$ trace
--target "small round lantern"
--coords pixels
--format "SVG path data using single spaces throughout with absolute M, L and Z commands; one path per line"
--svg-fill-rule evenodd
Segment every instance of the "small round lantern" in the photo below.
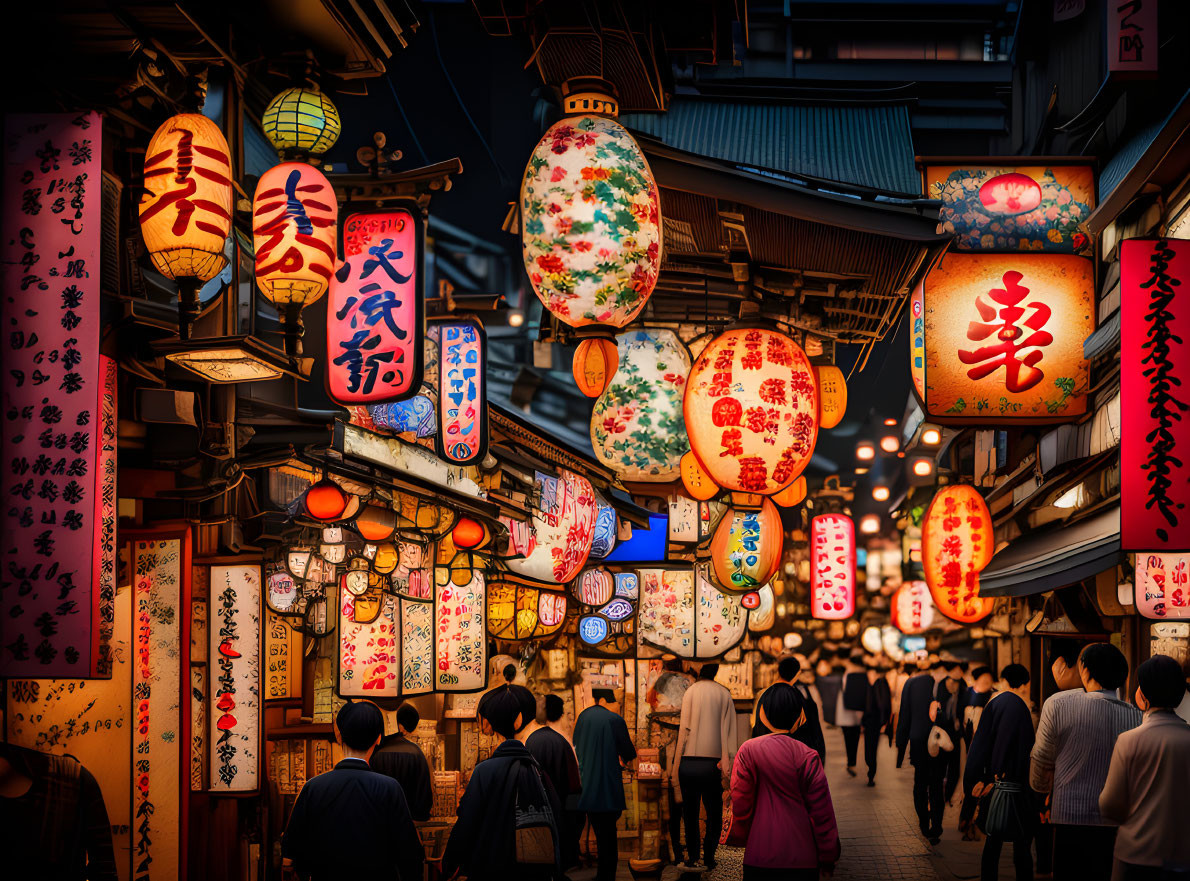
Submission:
M 264 133 L 276 150 L 283 156 L 298 155 L 321 155 L 331 148 L 338 139 L 341 129 L 341 121 L 337 108 L 325 94 L 316 89 L 295 87 L 283 91 L 275 96 L 266 107 L 261 120 Z
M 764 499 L 759 508 L 736 508 L 725 514 L 717 527 L 710 546 L 712 570 L 719 587 L 728 592 L 753 591 L 769 582 L 777 570 L 783 548 L 783 534 L 780 514 L 770 499 Z
M 339 485 L 329 478 L 324 477 L 308 489 L 305 494 L 304 505 L 307 514 L 313 519 L 325 522 L 336 520 L 341 517 L 345 510 L 349 500 L 348 495 Z
M 845 414 L 847 403 L 847 389 L 844 375 L 840 368 L 832 365 L 815 365 L 813 369 L 819 391 L 819 428 L 828 429 L 837 426 Z
M 372 556 L 371 563 L 373 571 L 381 575 L 390 575 L 396 568 L 399 563 L 399 553 L 395 544 L 391 542 L 383 542 L 375 546 L 375 552 Z
M 572 365 L 572 370 L 577 386 L 584 395 L 594 398 L 600 396 L 609 386 L 616 372 L 618 364 L 617 347 L 615 341 L 602 337 L 594 337 L 580 341 Z
M 461 550 L 470 550 L 481 546 L 487 540 L 488 532 L 485 526 L 472 518 L 463 517 L 458 520 L 453 529 L 451 535 L 454 545 Z
M 355 518 L 355 529 L 365 541 L 374 543 L 384 541 L 392 537 L 396 527 L 396 512 L 390 506 L 374 503 L 363 506 Z

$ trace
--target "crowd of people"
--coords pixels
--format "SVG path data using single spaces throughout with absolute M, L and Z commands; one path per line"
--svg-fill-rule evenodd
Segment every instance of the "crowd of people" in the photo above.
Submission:
M 1017 880 L 1126 881 L 1190 877 L 1190 846 L 1179 796 L 1190 790 L 1190 671 L 1168 656 L 1156 655 L 1138 667 L 1134 695 L 1123 695 L 1130 671 L 1123 655 L 1113 644 L 1053 642 L 1051 672 L 1057 690 L 1035 709 L 1030 670 L 1014 662 L 998 671 L 944 656 L 898 665 L 860 650 L 834 650 L 779 658 L 774 681 L 755 696 L 750 731 L 737 730 L 739 715 L 729 690 L 716 681 L 719 665 L 666 663 L 668 697 L 681 697 L 675 737 L 662 752 L 662 781 L 669 810 L 668 854 L 681 872 L 694 876 L 716 868 L 719 844 L 742 847 L 744 880 L 830 878 L 840 857 L 840 842 L 825 764 L 824 724 L 841 729 L 847 774 L 857 776 L 861 740 L 868 786 L 875 786 L 881 742 L 895 743 L 898 769 L 907 756 L 913 772 L 912 798 L 921 834 L 932 846 L 940 844 L 946 808 L 959 800 L 958 829 L 967 840 L 983 836 L 981 879 L 998 879 L 1001 853 L 1010 842 Z M 619 857 L 616 827 L 626 805 L 622 772 L 638 755 L 614 689 L 595 688 L 567 738 L 563 699 L 550 693 L 541 700 L 513 680 L 516 669 L 509 665 L 503 685 L 484 694 L 478 704 L 479 728 L 503 741 L 469 776 L 440 866 L 440 877 L 555 879 L 579 863 L 582 830 L 591 829 L 597 881 L 615 879 Z M 429 764 L 410 736 L 420 719 L 407 703 L 397 712 L 397 732 L 385 739 L 381 710 L 367 701 L 348 703 L 339 712 L 334 729 L 345 757 L 332 771 L 309 780 L 297 800 L 283 840 L 283 854 L 303 878 L 422 878 L 423 853 L 413 821 L 429 817 L 431 798 Z M 325 846 L 328 826 L 335 828 L 334 849 Z M 537 726 L 523 741 L 517 737 L 540 716 Z

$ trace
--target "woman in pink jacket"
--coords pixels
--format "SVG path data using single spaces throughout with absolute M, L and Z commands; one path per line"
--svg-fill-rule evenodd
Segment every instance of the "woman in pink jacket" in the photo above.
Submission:
M 773 733 L 746 741 L 737 752 L 732 775 L 732 840 L 746 840 L 743 881 L 811 881 L 831 877 L 840 853 L 838 832 L 827 780 L 817 752 L 789 736 L 804 720 L 801 701 L 795 689 L 785 684 L 776 684 L 767 691 L 758 716 Z

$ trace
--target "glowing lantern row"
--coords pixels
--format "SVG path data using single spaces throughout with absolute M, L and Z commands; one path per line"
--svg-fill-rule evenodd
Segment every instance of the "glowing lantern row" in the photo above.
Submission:
M 819 393 L 819 418 L 820 428 L 829 429 L 837 426 L 845 414 L 847 403 L 847 389 L 844 374 L 838 367 L 827 365 L 813 367 Z
M 573 587 L 577 606 L 573 630 L 586 648 L 607 656 L 622 656 L 635 650 L 635 623 L 636 603 L 639 593 L 639 576 L 632 572 L 612 573 L 604 569 L 585 569 Z
M 331 148 L 340 135 L 341 123 L 337 108 L 325 94 L 315 89 L 295 87 L 282 91 L 269 102 L 262 116 L 262 130 L 273 146 L 283 155 L 298 154 L 321 155 Z
M 567 598 L 564 594 L 550 592 L 533 587 L 509 582 L 497 582 L 488 585 L 487 602 L 487 619 L 488 633 L 495 638 L 510 640 L 539 639 L 553 634 L 560 630 L 566 618 Z
M 253 223 L 256 282 L 267 298 L 276 305 L 304 306 L 319 299 L 326 291 L 336 263 L 336 243 L 337 202 L 333 188 L 317 168 L 301 162 L 286 162 L 270 169 L 261 176 L 256 189 L 253 206 Z
M 733 509 L 723 517 L 714 535 L 710 546 L 712 571 L 719 586 L 729 592 L 753 591 L 769 582 L 777 570 L 783 547 L 783 535 L 781 517 L 775 505 L 765 498 L 760 508 Z
M 936 609 L 927 584 L 923 581 L 915 580 L 904 583 L 894 594 L 891 605 L 891 624 L 904 634 L 911 635 L 923 633 L 933 625 L 936 614 Z
M 1165 553 L 1159 554 L 1137 553 L 1135 568 L 1135 601 L 1138 611 L 1147 618 L 1160 619 L 1190 619 L 1190 553 Z
M 604 338 L 592 338 L 581 341 L 577 347 L 572 366 L 572 370 L 577 386 L 583 394 L 589 397 L 597 397 L 603 393 L 610 384 L 617 370 L 618 358 L 616 344 Z
M 979 574 L 992 558 L 994 549 L 991 515 L 984 500 L 974 488 L 966 485 L 951 485 L 940 490 L 931 501 L 922 530 L 922 552 L 925 578 L 938 610 L 945 616 L 961 623 L 975 623 L 990 614 L 994 605 L 993 600 L 979 596 Z
M 856 551 L 854 525 L 850 518 L 841 514 L 816 515 L 811 522 L 810 548 L 811 586 L 811 610 L 813 618 L 827 620 L 846 619 L 855 613 Z
M 613 379 L 596 401 L 592 410 L 590 433 L 595 456 L 622 480 L 669 483 L 679 475 L 681 458 L 689 446 L 683 419 L 683 389 L 691 364 L 688 350 L 672 330 L 648 328 L 618 335 L 619 363 Z
M 563 584 L 574 579 L 588 560 L 592 544 L 597 511 L 593 489 L 587 478 L 563 470 L 558 478 L 538 473 L 536 482 L 540 506 L 534 510 L 531 524 L 502 517 L 502 521 L 509 531 L 507 568 L 515 573 L 544 582 Z
M 436 440 L 439 456 L 452 464 L 461 465 L 473 464 L 482 459 L 486 453 L 488 434 L 486 396 L 486 334 L 479 320 L 467 318 L 450 318 L 434 323 L 439 335 L 439 362 L 438 429 Z
M 818 432 L 818 389 L 810 363 L 799 344 L 777 331 L 754 328 L 739 328 L 726 331 L 709 343 L 698 357 L 688 379 L 684 402 L 684 417 L 691 447 L 703 468 L 719 486 L 733 491 L 773 495 L 788 486 L 802 473 L 812 455 Z
M 142 235 L 155 268 L 169 279 L 191 279 L 204 283 L 215 277 L 227 263 L 224 247 L 231 230 L 233 201 L 228 144 L 215 122 L 199 114 L 180 114 L 169 119 L 156 131 L 148 146 L 144 166 L 144 192 L 140 201 L 139 218 Z

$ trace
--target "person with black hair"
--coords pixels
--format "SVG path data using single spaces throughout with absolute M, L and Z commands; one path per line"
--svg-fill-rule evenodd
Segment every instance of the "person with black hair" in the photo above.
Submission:
M 943 661 L 937 661 L 930 665 L 929 671 L 912 676 L 903 688 L 897 727 L 898 767 L 900 767 L 907 747 L 910 761 L 914 768 L 913 793 L 914 806 L 922 835 L 935 845 L 940 841 L 944 808 L 944 784 L 947 762 L 946 753 L 930 755 L 929 740 L 937 712 L 936 691 L 947 673 Z
M 592 694 L 595 704 L 582 712 L 575 723 L 574 740 L 581 776 L 582 791 L 577 804 L 579 810 L 585 813 L 595 835 L 597 851 L 597 881 L 614 881 L 619 858 L 616 825 L 626 806 L 622 774 L 622 767 L 636 757 L 636 750 L 623 718 L 619 713 L 619 703 L 613 689 L 594 688 Z
M 1055 638 L 1050 641 L 1049 652 L 1051 664 L 1051 673 L 1058 690 L 1063 691 L 1082 688 L 1082 681 L 1078 669 L 1078 659 L 1085 644 L 1077 640 L 1068 638 Z
M 843 682 L 844 671 L 843 662 L 850 654 L 847 649 L 832 651 L 824 651 L 821 656 L 826 672 L 819 671 L 815 683 L 821 699 L 822 718 L 830 725 L 840 724 L 837 720 L 836 715 Z
M 1186 690 L 1182 698 L 1175 711 L 1177 715 L 1185 721 L 1190 723 L 1190 653 L 1183 659 L 1182 666 L 1183 675 L 1185 680 Z
M 477 707 L 480 729 L 485 735 L 500 734 L 504 739 L 489 758 L 477 764 L 466 785 L 442 861 L 442 877 L 449 879 L 460 872 L 471 881 L 501 881 L 512 878 L 540 881 L 553 878 L 560 870 L 560 836 L 557 819 L 562 809 L 552 784 L 527 748 L 514 738 L 529 724 L 527 707 L 537 702 L 527 688 L 513 683 L 517 669 L 510 663 L 503 670 L 505 683 L 483 694 Z
M 429 820 L 433 799 L 430 768 L 424 754 L 419 746 L 409 738 L 420 722 L 420 715 L 413 705 L 407 702 L 399 707 L 396 714 L 397 731 L 383 739 L 372 756 L 371 765 L 373 770 L 391 777 L 399 783 L 405 793 L 411 814 L 416 822 Z
M 402 788 L 393 778 L 374 772 L 368 763 L 383 735 L 384 723 L 380 709 L 368 700 L 346 703 L 338 712 L 333 728 L 344 757 L 332 770 L 309 779 L 299 793 L 282 840 L 282 857 L 304 881 L 360 877 L 390 881 L 421 881 L 425 855 Z
M 1190 876 L 1190 837 L 1187 833 L 1184 804 L 1190 786 L 1190 726 L 1174 712 L 1186 695 L 1186 683 L 1180 664 L 1169 656 L 1154 655 L 1138 667 L 1136 703 L 1145 713 L 1140 727 L 1120 734 L 1115 744 L 1105 785 L 1099 796 L 1099 809 L 1104 818 L 1120 824 L 1114 848 L 1115 870 L 1112 881 L 1143 881 Z
M 995 678 L 992 669 L 984 664 L 971 670 L 971 682 L 967 690 L 962 719 L 962 738 L 969 755 L 975 732 L 980 722 L 984 708 L 995 693 Z M 964 840 L 976 840 L 976 834 L 973 826 L 973 822 L 979 801 L 971 796 L 965 788 L 960 810 L 959 828 Z
M 862 731 L 861 721 L 868 697 L 869 683 L 863 664 L 863 656 L 861 652 L 854 652 L 846 657 L 841 689 L 837 697 L 835 712 L 836 724 L 842 729 L 846 755 L 846 772 L 853 777 L 857 775 L 856 766 L 858 758 L 858 749 Z
M 578 808 L 578 800 L 582 788 L 579 768 L 574 749 L 557 727 L 565 714 L 565 703 L 557 694 L 547 694 L 543 700 L 547 723 L 530 734 L 524 743 L 553 785 L 563 809 L 559 824 L 561 843 L 562 869 L 566 870 L 577 864 L 579 839 L 583 825 L 583 814 Z
M 1111 873 L 1112 853 L 1116 831 L 1115 823 L 1099 813 L 1099 802 L 1118 735 L 1137 727 L 1143 718 L 1137 708 L 1119 699 L 1117 690 L 1125 684 L 1128 674 L 1128 663 L 1119 649 L 1108 643 L 1093 643 L 1084 647 L 1077 663 L 1084 690 L 1068 690 L 1052 696 L 1044 703 L 1032 752 L 1030 783 L 1039 792 L 1052 792 L 1050 819 L 1054 832 L 1053 868 L 1055 881 L 1107 881 Z
M 806 721 L 791 735 L 816 751 L 825 764 L 825 742 L 819 718 L 819 711 L 808 686 L 797 681 L 801 672 L 801 664 L 795 656 L 786 656 L 778 662 L 777 683 L 793 686 L 802 700 Z M 760 710 L 771 685 L 760 694 L 756 700 L 753 715 L 752 737 L 764 736 L 772 732 L 760 720 Z
M 879 743 L 882 734 L 889 724 L 891 716 L 891 691 L 885 674 L 887 670 L 881 668 L 874 659 L 869 664 L 865 674 L 868 686 L 865 696 L 865 706 L 860 720 L 863 733 L 865 762 L 867 769 L 867 787 L 875 787 Z

